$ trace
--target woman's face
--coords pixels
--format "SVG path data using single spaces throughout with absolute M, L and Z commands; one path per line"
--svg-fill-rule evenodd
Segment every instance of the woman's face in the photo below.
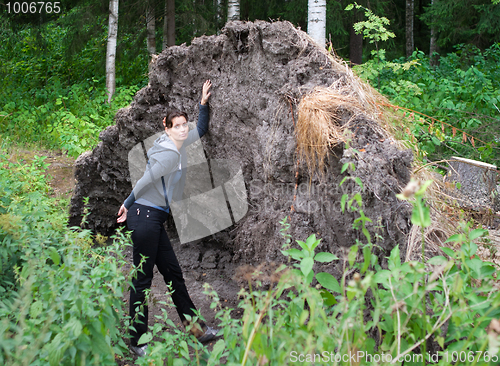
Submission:
M 172 120 L 172 127 L 170 128 L 166 128 L 166 132 L 172 141 L 176 142 L 182 142 L 187 138 L 189 130 L 187 121 L 186 120 L 183 116 L 178 116 L 180 117 L 174 117 Z

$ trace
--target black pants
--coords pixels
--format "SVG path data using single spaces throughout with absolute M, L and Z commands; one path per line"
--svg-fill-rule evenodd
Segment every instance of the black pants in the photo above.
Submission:
M 132 236 L 133 246 L 133 265 L 139 266 L 142 256 L 147 257 L 136 277 L 132 282 L 135 289 L 130 290 L 130 314 L 135 331 L 131 329 L 131 345 L 136 346 L 139 339 L 148 330 L 148 308 L 145 299 L 145 290 L 151 287 L 153 276 L 153 270 L 155 263 L 166 284 L 172 283 L 172 298 L 182 322 L 186 322 L 184 314 L 194 316 L 195 307 L 188 293 L 181 269 L 163 225 L 167 218 L 167 213 L 151 207 L 134 203 L 130 208 L 127 215 L 127 225 L 129 230 L 133 230 Z M 136 316 L 136 308 L 144 303 L 143 316 Z

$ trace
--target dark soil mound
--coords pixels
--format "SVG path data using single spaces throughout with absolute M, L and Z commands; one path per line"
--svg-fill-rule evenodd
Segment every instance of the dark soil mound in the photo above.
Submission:
M 116 125 L 108 128 L 99 135 L 102 141 L 95 149 L 80 156 L 76 164 L 77 186 L 73 195 L 70 222 L 79 225 L 83 208 L 82 197 L 89 197 L 88 225 L 92 229 L 109 235 L 116 227 L 117 210 L 132 188 L 127 162 L 128 152 L 139 142 L 162 130 L 161 121 L 170 107 L 185 110 L 194 122 L 202 84 L 207 79 L 212 79 L 211 118 L 209 132 L 201 139 L 207 159 L 232 159 L 240 162 L 248 200 L 248 211 L 242 219 L 228 229 L 213 236 L 233 257 L 233 261 L 257 262 L 283 260 L 280 250 L 282 246 L 279 221 L 286 216 L 290 217 L 290 233 L 294 239 L 304 239 L 314 232 L 323 240 L 319 249 L 342 254 L 342 249 L 351 246 L 359 239 L 367 242 L 360 230 L 353 229 L 353 221 L 359 217 L 359 213 L 341 213 L 340 205 L 342 194 L 360 191 L 363 199 L 363 211 L 373 222 L 367 223 L 372 239 L 382 250 L 379 254 L 382 259 L 397 244 L 404 245 L 410 228 L 410 210 L 408 204 L 399 202 L 395 196 L 410 179 L 411 152 L 398 150 L 395 141 L 375 122 L 363 95 L 354 93 L 361 106 L 366 106 L 367 113 L 354 113 L 346 109 L 339 109 L 339 124 L 348 124 L 351 132 L 349 144 L 342 143 L 331 149 L 325 161 L 324 175 L 310 174 L 304 162 L 297 163 L 295 125 L 300 98 L 315 87 L 336 85 L 343 90 L 357 90 L 361 84 L 346 67 L 327 54 L 306 35 L 287 22 L 232 22 L 227 24 L 221 35 L 194 39 L 190 46 L 171 47 L 159 55 L 152 66 L 149 85 L 138 92 L 132 105 L 116 114 Z M 351 179 L 339 187 L 341 180 L 347 175 L 362 178 L 363 190 Z M 351 161 L 356 169 L 341 173 L 342 165 Z

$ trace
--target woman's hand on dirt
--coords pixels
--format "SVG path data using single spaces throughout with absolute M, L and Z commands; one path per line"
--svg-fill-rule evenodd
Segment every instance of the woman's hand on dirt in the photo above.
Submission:
M 128 211 L 123 204 L 122 205 L 119 210 L 118 215 L 117 221 L 118 223 L 122 223 L 126 221 L 127 217 L 127 213 Z
M 209 91 L 212 85 L 210 80 L 206 80 L 204 84 L 203 83 L 202 94 L 201 104 L 204 105 L 206 104 L 211 94 Z

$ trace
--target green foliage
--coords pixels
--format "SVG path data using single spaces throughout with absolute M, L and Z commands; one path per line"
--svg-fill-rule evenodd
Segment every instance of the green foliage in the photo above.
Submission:
M 372 221 L 364 215 L 361 194 L 356 191 L 341 198 L 341 209 L 359 215 L 352 224 L 368 239 L 366 244 L 357 242 L 342 260 L 344 269 L 340 283 L 331 273 L 314 271 L 321 264 L 339 259 L 329 252 L 315 253 L 321 241 L 313 234 L 293 248 L 286 219 L 282 220 L 283 252 L 292 264 L 280 266 L 272 276 L 265 278 L 261 272 L 253 275 L 257 284 L 270 283 L 268 290 L 241 290 L 241 319 L 231 318 L 231 309 L 223 308 L 216 293 L 207 286 L 225 338 L 217 341 L 211 353 L 187 333 L 177 328 L 165 314 L 142 340 L 149 341 L 148 356 L 138 360 L 138 364 L 220 364 L 223 358 L 227 365 L 308 363 L 333 365 L 336 355 L 352 355 L 353 349 L 372 355 L 397 357 L 425 355 L 426 344 L 432 342 L 439 351 L 438 365 L 457 364 L 456 356 L 468 355 L 460 364 L 498 364 L 499 344 L 496 335 L 488 334 L 485 327 L 500 316 L 500 296 L 495 286 L 496 270 L 493 264 L 477 258 L 477 243 L 486 232 L 463 224 L 461 233 L 448 238 L 458 249 L 443 248 L 445 256 L 433 257 L 427 264 L 415 262 L 402 263 L 398 246 L 390 252 L 387 269 L 380 266 L 366 225 Z M 125 349 L 124 337 L 128 324 L 122 297 L 129 280 L 123 271 L 122 248 L 129 240 L 119 232 L 110 247 L 93 247 L 90 232 L 66 228 L 66 203 L 48 197 L 45 157 L 35 157 L 30 164 L 14 164 L 3 150 L 0 154 L 0 363 L 49 365 L 114 364 Z M 143 33 L 132 26 L 121 34 L 117 68 L 117 93 L 111 105 L 105 103 L 103 56 L 105 41 L 106 14 L 81 18 L 81 8 L 72 8 L 56 22 L 37 27 L 18 26 L 14 33 L 0 16 L 0 35 L 2 39 L 0 73 L 4 86 L 0 93 L 0 132 L 19 141 L 40 141 L 50 147 L 63 148 L 74 156 L 96 145 L 99 131 L 111 124 L 116 110 L 129 104 L 136 91 L 146 82 L 147 62 Z M 386 61 L 385 49 L 374 53 L 374 59 L 356 69 L 366 79 L 376 84 L 394 103 L 439 119 L 412 119 L 407 138 L 415 138 L 423 152 L 436 159 L 457 153 L 497 164 L 500 43 L 484 51 L 461 44 L 454 53 L 441 58 L 440 66 L 430 67 L 428 57 L 417 51 L 410 60 Z M 218 30 L 210 25 L 212 2 L 194 2 L 177 7 L 181 39 L 188 42 L 193 36 Z M 275 1 L 246 10 L 242 1 L 242 13 L 259 12 L 257 17 L 289 19 L 300 25 L 307 7 L 303 1 Z M 369 18 L 356 27 L 373 43 L 392 38 L 385 19 L 356 4 Z M 472 34 L 483 35 L 495 30 L 496 9 L 475 1 L 474 10 L 482 16 Z M 416 190 L 412 223 L 424 227 L 430 225 L 430 216 L 423 197 L 426 186 Z M 326 25 L 339 39 L 347 34 L 344 22 L 330 15 L 340 26 Z M 361 181 L 352 175 L 342 181 L 352 180 L 359 191 L 364 188 Z M 352 163 L 343 166 L 342 173 L 355 170 Z M 80 19 L 87 20 L 74 28 L 66 26 Z M 465 144 L 457 129 L 467 132 Z M 206 14 L 191 19 L 189 12 Z M 444 26 L 441 39 L 448 42 Z M 320 360 L 306 358 L 319 353 Z M 448 17 L 437 18 L 443 25 Z M 475 147 L 471 136 L 478 136 Z M 464 30 L 447 21 L 458 31 Z
M 358 74 L 374 85 L 395 104 L 415 113 L 404 113 L 408 118 L 407 123 L 410 128 L 405 137 L 408 141 L 413 139 L 418 143 L 420 150 L 432 160 L 441 160 L 452 155 L 459 155 L 499 165 L 500 161 L 498 150 L 498 132 L 500 121 L 498 116 L 500 105 L 500 71 L 498 67 L 500 60 L 500 44 L 495 44 L 483 53 L 476 48 L 464 45 L 457 46 L 457 52 L 440 57 L 440 63 L 437 67 L 430 66 L 429 58 L 421 52 L 415 52 L 410 60 L 400 59 L 390 62 L 370 61 L 355 68 Z M 422 117 L 416 118 L 420 112 Z
M 117 64 L 117 91 L 111 104 L 106 103 L 107 98 L 104 84 L 105 80 L 104 66 L 95 61 L 103 59 L 102 46 L 105 42 L 105 34 L 89 39 L 79 52 L 72 58 L 66 57 L 69 45 L 64 42 L 68 29 L 59 24 L 49 23 L 41 28 L 23 28 L 14 33 L 4 23 L 2 32 L 6 37 L 0 52 L 0 75 L 4 81 L 4 86 L 0 92 L 0 133 L 10 136 L 20 142 L 40 142 L 50 148 L 62 149 L 75 156 L 96 146 L 99 132 L 113 123 L 114 115 L 118 109 L 129 105 L 134 95 L 144 83 L 148 60 L 140 56 Z
M 290 247 L 291 243 L 291 236 L 288 232 L 290 225 L 287 221 L 287 217 L 284 217 L 280 222 L 281 227 L 280 232 L 280 236 L 281 234 L 284 240 L 284 241 L 282 249 L 287 251 Z
M 499 20 L 500 12 L 500 7 L 498 2 L 487 0 L 457 0 L 452 2 L 442 1 L 434 1 L 432 5 L 427 7 L 421 17 L 424 22 L 430 27 L 434 28 L 436 32 L 438 45 L 450 51 L 454 45 L 462 43 L 468 43 L 483 48 L 487 48 L 494 42 L 498 42 L 498 35 L 500 32 L 500 24 Z
M 82 249 L 80 245 L 71 243 L 86 237 L 82 235 L 70 241 L 62 242 L 68 246 L 63 248 L 31 240 L 32 246 L 23 248 L 29 254 L 21 256 L 24 263 L 15 268 L 18 285 L 17 293 L 0 304 L 2 334 L 0 358 L 6 364 L 27 364 L 37 360 L 37 364 L 52 365 L 78 365 L 86 362 L 111 365 L 115 364 L 115 354 L 121 354 L 126 347 L 121 337 L 121 332 L 116 326 L 124 317 L 123 301 L 122 297 L 127 281 L 120 269 L 124 260 L 123 256 L 116 258 L 123 248 L 117 243 L 109 248 L 90 251 Z M 39 259 L 46 258 L 46 262 Z
M 424 199 L 426 190 L 433 182 L 432 180 L 428 180 L 422 184 L 420 184 L 416 181 L 412 179 L 408 185 L 401 194 L 396 195 L 399 199 L 406 200 L 415 197 L 415 203 L 412 212 L 411 220 L 412 224 L 423 228 L 427 227 L 431 225 L 431 220 L 429 208 L 425 204 Z
M 328 304 L 320 289 L 310 286 L 308 278 L 302 272 L 278 270 L 281 276 L 278 283 L 267 291 L 242 292 L 243 299 L 239 306 L 244 310 L 243 318 L 237 320 L 230 317 L 230 310 L 220 308 L 220 303 L 214 302 L 220 309 L 218 315 L 224 328 L 224 339 L 219 341 L 228 365 L 245 364 L 262 364 L 264 359 L 271 364 L 282 364 L 299 361 L 309 364 L 334 364 L 335 356 L 350 355 L 356 350 L 355 360 L 364 365 L 388 364 L 395 359 L 406 360 L 405 364 L 422 364 L 422 353 L 430 363 L 431 357 L 435 364 L 448 365 L 462 355 L 468 355 L 462 365 L 471 365 L 477 362 L 482 365 L 495 364 L 499 357 L 495 339 L 487 336 L 485 327 L 500 314 L 500 297 L 494 287 L 494 268 L 492 264 L 477 259 L 473 262 L 467 258 L 461 259 L 466 249 L 461 250 L 453 258 L 435 257 L 431 264 L 436 266 L 436 270 L 429 279 L 424 264 L 416 262 L 401 263 L 398 246 L 392 250 L 388 260 L 388 269 L 370 265 L 369 269 L 361 274 L 365 261 L 351 263 L 349 272 L 356 271 L 352 277 L 336 296 L 334 304 Z M 422 352 L 424 343 L 433 341 L 442 348 L 435 354 Z M 348 365 L 350 358 L 344 357 L 336 360 L 338 365 Z M 367 355 L 378 357 L 379 362 L 370 361 Z M 479 234 L 471 232 L 469 239 Z M 431 304 L 425 312 L 425 302 Z M 371 251 L 363 253 L 371 257 Z M 380 362 L 384 354 L 386 362 Z M 216 298 L 213 291 L 208 292 Z M 477 279 L 483 280 L 478 285 Z
M 135 85 L 128 87 L 119 87 L 111 104 L 106 103 L 107 97 L 105 89 L 101 86 L 96 86 L 94 80 L 72 85 L 67 88 L 57 90 L 57 94 L 51 94 L 56 91 L 46 89 L 41 92 L 47 96 L 47 102 L 38 105 L 33 105 L 25 98 L 21 97 L 15 100 L 3 98 L 0 114 L 3 118 L 0 128 L 1 132 L 21 142 L 40 142 L 50 148 L 61 149 L 76 157 L 83 152 L 97 146 L 99 133 L 108 126 L 113 124 L 114 115 L 118 109 L 128 105 L 139 88 Z
M 183 43 L 190 44 L 193 38 L 207 34 L 208 35 L 217 33 L 224 25 L 225 21 L 224 22 L 225 17 L 221 17 L 224 7 L 218 10 L 220 11 L 218 22 L 214 6 L 215 6 L 216 2 L 210 1 L 177 1 L 175 9 L 176 15 L 176 44 L 181 44 Z M 161 8 L 165 5 L 162 1 L 157 5 Z M 159 31 L 156 38 L 161 39 L 162 35 Z
M 282 252 L 285 256 L 289 256 L 298 262 L 292 265 L 298 269 L 294 270 L 296 274 L 303 275 L 309 284 L 313 281 L 314 277 L 324 287 L 332 291 L 340 292 L 340 287 L 336 279 L 330 274 L 325 272 L 317 273 L 315 276 L 313 269 L 314 262 L 329 263 L 338 259 L 338 257 L 328 252 L 322 252 L 315 254 L 315 249 L 319 244 L 321 240 L 317 240 L 314 234 L 307 238 L 306 242 L 298 240 L 296 241 L 302 249 L 291 248 L 286 250 L 282 250 Z
M 330 253 L 314 253 L 320 242 L 313 233 L 305 242 L 297 241 L 301 249 L 288 249 L 283 252 L 295 261 L 292 266 L 280 265 L 271 276 L 256 270 L 251 276 L 248 290 L 240 290 L 242 317 L 235 320 L 231 315 L 232 309 L 223 307 L 216 292 L 206 283 L 204 292 L 212 298 L 212 308 L 218 309 L 217 317 L 222 327 L 223 339 L 218 340 L 210 356 L 180 333 L 174 340 L 158 326 L 151 331 L 163 340 L 154 343 L 155 352 L 164 356 L 169 352 L 179 355 L 180 359 L 166 359 L 171 364 L 186 364 L 187 360 L 197 364 L 219 364 L 222 357 L 227 365 L 287 364 L 297 362 L 304 364 L 347 365 L 354 363 L 365 365 L 389 365 L 394 360 L 399 364 L 421 364 L 425 362 L 441 365 L 457 364 L 468 365 L 495 365 L 499 359 L 499 343 L 495 332 L 487 333 L 486 326 L 500 316 L 500 296 L 496 288 L 496 270 L 493 264 L 476 258 L 477 245 L 473 242 L 488 233 L 484 229 L 470 230 L 466 224 L 462 233 L 451 237 L 447 240 L 462 246 L 456 251 L 443 247 L 449 258 L 441 256 L 433 258 L 427 263 L 434 268 L 430 274 L 425 264 L 414 261 L 403 263 L 398 245 L 390 252 L 386 269 L 380 266 L 370 244 L 364 246 L 360 254 L 358 245 L 353 246 L 345 259 L 341 285 L 335 280 L 335 287 L 325 280 L 328 273 L 316 273 L 317 285 L 311 287 L 314 262 L 327 263 L 336 258 Z M 410 194 L 422 198 L 428 184 L 414 187 Z M 428 225 L 426 214 L 415 217 L 415 224 Z M 424 201 L 418 201 L 414 212 L 426 212 Z M 146 364 L 163 360 L 150 357 L 139 362 Z M 434 344 L 435 353 L 426 352 L 426 344 Z M 286 220 L 281 220 L 285 226 L 282 231 L 287 248 Z M 271 283 L 267 290 L 255 290 L 264 283 Z M 187 348 L 190 344 L 197 351 L 188 355 Z
M 357 212 L 360 216 L 353 221 L 353 229 L 360 229 L 367 240 L 367 244 L 371 246 L 371 236 L 366 226 L 367 223 L 371 223 L 373 221 L 365 215 L 363 209 L 362 197 L 360 192 L 356 192 L 350 196 L 347 194 L 343 194 L 341 198 L 341 212 L 344 213 L 346 209 L 350 212 Z M 346 181 L 350 180 L 354 181 L 360 190 L 363 190 L 363 183 L 359 177 L 351 176 L 347 176 L 342 179 L 339 185 L 342 186 Z M 341 169 L 341 173 L 348 171 L 355 172 L 355 165 L 351 162 L 346 162 Z M 359 153 L 357 150 L 353 149 L 354 153 Z
M 448 238 L 458 249 L 442 248 L 448 257 L 440 256 L 430 259 L 427 264 L 416 262 L 402 262 L 398 246 L 388 256 L 387 267 L 381 267 L 370 243 L 354 245 L 342 261 L 344 269 L 340 283 L 328 272 L 314 272 L 315 264 L 328 263 L 339 258 L 328 252 L 315 253 L 321 241 L 313 234 L 304 241 L 296 241 L 299 248 L 292 248 L 286 220 L 282 220 L 285 254 L 292 259 L 291 265 L 282 265 L 269 275 L 256 271 L 251 277 L 256 286 L 240 292 L 242 317 L 237 319 L 230 316 L 233 309 L 223 308 L 217 294 L 206 285 L 206 292 L 213 300 L 211 307 L 216 309 L 223 335 L 215 344 L 211 352 L 188 333 L 181 330 L 164 314 L 141 340 L 149 343 L 147 356 L 136 361 L 140 365 L 158 364 L 177 365 L 201 364 L 218 366 L 223 358 L 228 365 L 285 364 L 292 362 L 348 365 L 352 354 L 364 365 L 387 364 L 393 359 L 418 360 L 412 364 L 422 363 L 421 354 L 438 365 L 447 365 L 466 354 L 463 365 L 498 363 L 499 351 L 496 334 L 487 334 L 486 327 L 491 321 L 500 317 L 500 298 L 496 286 L 497 271 L 493 264 L 477 258 L 477 241 L 488 233 L 482 229 L 471 230 L 469 225 L 463 225 L 461 233 Z M 85 230 L 66 228 L 63 211 L 56 200 L 46 197 L 48 190 L 43 172 L 47 167 L 44 157 L 36 157 L 31 164 L 13 164 L 4 153 L 0 157 L 0 220 L 1 296 L 0 307 L 0 363 L 8 364 L 69 365 L 91 364 L 110 365 L 125 351 L 124 332 L 128 325 L 123 307 L 123 293 L 130 282 L 123 272 L 122 245 L 130 240 L 119 233 L 110 247 L 91 247 L 91 235 Z M 424 226 L 429 225 L 424 200 L 417 200 L 412 223 Z M 423 197 L 427 185 L 413 187 L 404 198 Z M 353 212 L 360 212 L 363 203 L 354 198 L 350 206 Z M 435 354 L 425 352 L 426 343 L 433 343 L 439 351 Z M 348 162 L 341 170 L 354 172 L 354 166 Z M 269 283 L 268 290 L 261 290 L 263 283 Z M 388 361 L 370 361 L 369 356 Z M 345 210 L 350 199 L 345 198 Z M 199 315 L 191 320 L 194 325 Z M 432 266 L 431 274 L 426 266 Z
M 493 264 L 474 257 L 477 246 L 474 241 L 487 233 L 481 229 L 470 231 L 465 225 L 465 233 L 448 239 L 462 245 L 456 252 L 448 248 L 442 248 L 450 257 L 435 256 L 428 262 L 435 268 L 430 275 L 423 263 L 415 262 L 402 263 L 398 245 L 391 251 L 386 269 L 381 268 L 373 258 L 370 245 L 364 247 L 361 260 L 357 260 L 358 247 L 354 246 L 345 260 L 348 266 L 342 277 L 351 276 L 347 283 L 343 281 L 332 301 L 324 293 L 321 285 L 310 287 L 312 266 L 304 261 L 312 255 L 319 242 L 313 234 L 305 242 L 298 242 L 302 250 L 289 250 L 284 254 L 294 256 L 297 261 L 291 271 L 285 264 L 279 267 L 274 276 L 280 276 L 278 281 L 267 291 L 252 290 L 239 293 L 243 298 L 239 306 L 245 311 L 241 319 L 231 319 L 230 309 L 222 308 L 214 291 L 207 287 L 207 293 L 214 298 L 213 306 L 220 309 L 218 316 L 224 329 L 224 339 L 219 341 L 222 356 L 226 358 L 227 365 L 264 364 L 286 364 L 290 362 L 348 365 L 352 362 L 364 365 L 388 365 L 394 360 L 399 364 L 422 364 L 423 360 L 440 365 L 456 364 L 457 360 L 464 365 L 493 365 L 499 361 L 498 341 L 495 334 L 486 334 L 486 326 L 500 315 L 500 296 L 495 288 L 496 269 Z M 438 353 L 425 353 L 425 344 L 433 342 Z M 254 281 L 270 281 L 260 273 L 254 273 Z M 421 197 L 427 185 L 416 187 L 414 194 Z M 423 211 L 424 203 L 420 201 L 421 208 L 415 207 L 416 212 Z M 424 227 L 428 224 L 426 219 L 419 221 Z
M 282 0 L 240 0 L 240 9 L 241 19 L 256 20 L 287 20 L 291 22 L 295 25 L 305 30 L 307 29 L 307 2 L 299 0 L 290 0 L 286 1 Z
M 344 10 L 349 11 L 355 8 L 364 11 L 364 15 L 366 16 L 367 20 L 361 21 L 354 24 L 354 29 L 357 34 L 363 33 L 363 38 L 368 39 L 370 43 L 377 43 L 381 41 L 386 41 L 390 38 L 394 38 L 395 34 L 386 28 L 391 22 L 385 17 L 381 17 L 375 14 L 369 9 L 362 6 L 356 3 L 350 4 Z
M 130 283 L 122 269 L 126 259 L 122 256 L 123 246 L 130 241 L 118 232 L 111 246 L 91 248 L 92 238 L 89 231 L 66 227 L 66 206 L 69 202 L 47 197 L 51 190 L 47 185 L 45 172 L 47 168 L 44 157 L 35 157 L 31 164 L 9 162 L 8 157 L 2 147 L 0 158 L 0 303 L 0 363 L 8 365 L 77 365 L 88 364 L 115 365 L 115 354 L 121 355 L 125 347 L 118 324 L 125 318 L 124 311 L 123 294 Z
M 214 360 L 219 360 L 225 345 L 223 341 L 218 341 L 214 346 L 212 352 L 209 352 L 206 346 L 198 342 L 194 336 L 189 331 L 192 326 L 188 326 L 185 331 L 176 326 L 172 320 L 168 318 L 166 307 L 175 307 L 172 303 L 158 302 L 161 305 L 165 306 L 162 310 L 162 316 L 158 315 L 156 317 L 158 322 L 153 326 L 150 327 L 150 331 L 141 336 L 140 342 L 148 343 L 147 355 L 136 360 L 136 365 L 157 365 L 178 366 L 194 364 L 217 365 Z M 191 318 L 188 315 L 187 319 L 194 325 L 198 319 L 198 316 Z

